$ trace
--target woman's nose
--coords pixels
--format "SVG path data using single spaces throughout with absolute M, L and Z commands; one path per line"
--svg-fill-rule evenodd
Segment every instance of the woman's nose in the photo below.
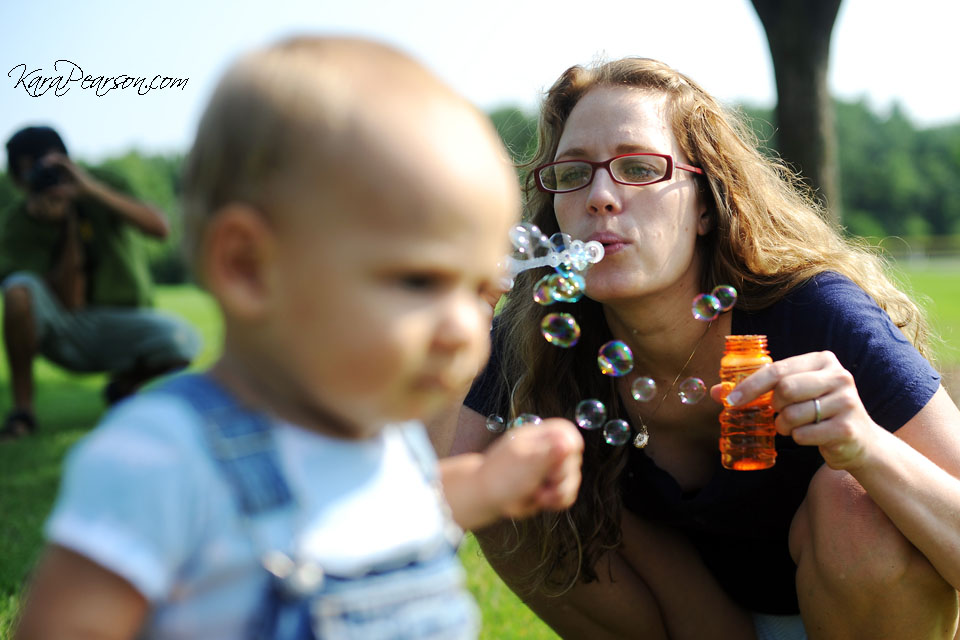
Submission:
M 607 169 L 597 169 L 588 188 L 587 207 L 592 214 L 616 214 L 620 212 L 622 207 L 619 194 L 619 185 L 615 182 Z

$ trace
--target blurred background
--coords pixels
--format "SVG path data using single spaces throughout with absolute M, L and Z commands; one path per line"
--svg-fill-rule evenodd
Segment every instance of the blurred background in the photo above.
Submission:
M 960 23 L 960 2 L 914 0 L 908 5 L 890 0 L 694 0 L 654 3 L 494 0 L 478 4 L 445 0 L 276 0 L 269 2 L 170 0 L 160 3 L 93 0 L 86 2 L 5 0 L 0 6 L 0 136 L 5 141 L 23 125 L 46 124 L 58 129 L 75 161 L 121 174 L 139 198 L 161 207 L 173 223 L 170 239 L 149 244 L 152 271 L 159 284 L 157 304 L 184 316 L 202 331 L 206 346 L 198 366 L 209 364 L 219 348 L 220 325 L 209 298 L 191 285 L 180 255 L 179 173 L 201 112 L 220 74 L 241 51 L 298 33 L 362 35 L 388 42 L 413 55 L 491 116 L 516 161 L 521 162 L 535 145 L 535 114 L 542 92 L 570 65 L 630 55 L 658 58 L 690 76 L 706 90 L 747 115 L 768 153 L 778 153 L 798 168 L 846 233 L 863 238 L 889 258 L 899 280 L 925 304 L 941 341 L 935 345 L 938 364 L 955 399 L 960 394 L 960 84 L 956 80 L 956 25 Z M 0 448 L 0 638 L 5 638 L 16 615 L 23 580 L 41 547 L 40 528 L 56 492 L 62 455 L 100 417 L 102 377 L 71 375 L 43 362 L 37 364 L 39 419 L 46 427 L 38 436 Z M 554 637 L 497 581 L 469 539 L 462 553 L 484 612 L 485 638 Z M 55 76 L 171 79 L 169 88 L 152 90 L 85 88 Z M 0 174 L 0 218 L 15 192 L 5 171 Z M 0 409 L 8 404 L 6 365 L 0 362 Z

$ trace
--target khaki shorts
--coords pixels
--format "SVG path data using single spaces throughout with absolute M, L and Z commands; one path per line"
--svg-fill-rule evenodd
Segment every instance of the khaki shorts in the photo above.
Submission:
M 79 372 L 125 372 L 140 368 L 153 369 L 191 361 L 199 351 L 200 339 L 196 331 L 182 319 L 150 309 L 118 307 L 90 307 L 75 311 L 66 311 L 40 276 L 29 272 L 17 272 L 7 277 L 1 285 L 4 291 L 14 287 L 24 287 L 30 294 L 37 339 L 41 355 L 67 369 Z

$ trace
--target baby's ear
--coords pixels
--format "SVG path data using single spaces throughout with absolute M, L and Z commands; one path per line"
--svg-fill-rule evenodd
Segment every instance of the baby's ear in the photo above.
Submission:
M 275 257 L 276 242 L 274 233 L 268 222 L 257 209 L 242 203 L 231 203 L 220 209 L 209 222 L 204 238 L 202 276 L 205 285 L 222 306 L 226 315 L 239 319 L 254 320 L 261 319 L 270 306 L 273 261 Z

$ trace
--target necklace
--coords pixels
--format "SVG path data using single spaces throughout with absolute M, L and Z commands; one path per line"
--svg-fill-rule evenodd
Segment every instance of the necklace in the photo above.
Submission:
M 714 320 L 711 320 L 703 333 L 697 341 L 692 351 L 669 387 L 661 397 L 654 410 L 650 415 L 651 422 L 676 385 L 694 356 L 713 324 Z M 638 431 L 633 443 L 636 448 L 643 448 L 647 446 L 649 439 L 649 431 L 641 415 L 637 414 L 640 424 Z

